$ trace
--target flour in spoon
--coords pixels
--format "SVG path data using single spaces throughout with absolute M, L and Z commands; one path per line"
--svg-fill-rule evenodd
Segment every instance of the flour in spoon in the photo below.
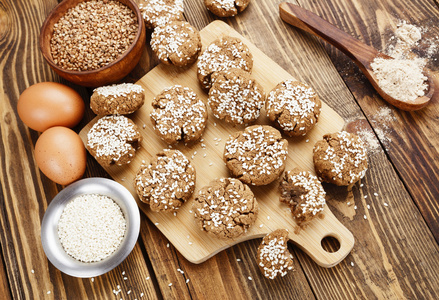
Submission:
M 416 57 L 410 54 L 410 49 L 420 41 L 422 37 L 421 29 L 405 22 L 401 22 L 398 27 L 395 33 L 396 45 L 389 49 L 389 55 L 396 59 L 375 58 L 371 65 L 371 67 L 378 81 L 379 86 L 385 93 L 394 98 L 401 101 L 412 101 L 421 96 L 424 96 L 428 87 L 427 78 L 422 72 L 428 60 Z

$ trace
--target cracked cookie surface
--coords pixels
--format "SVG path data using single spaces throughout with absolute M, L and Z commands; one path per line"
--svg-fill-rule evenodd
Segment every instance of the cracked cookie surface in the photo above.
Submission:
M 157 27 L 154 30 L 151 37 L 151 47 L 161 62 L 180 67 L 189 65 L 196 61 L 201 50 L 201 39 L 198 30 L 196 29 L 187 22 L 181 21 L 172 21 L 166 25 Z
M 255 222 L 258 214 L 258 205 L 255 197 L 249 186 L 234 178 L 220 178 L 210 182 L 208 186 L 203 187 L 198 193 L 195 199 L 192 210 L 194 211 L 196 222 L 201 229 L 220 238 L 235 238 L 240 236 L 245 233 L 250 226 Z
M 288 136 L 302 136 L 307 134 L 314 126 L 317 122 L 320 114 L 322 104 L 318 96 L 311 87 L 298 81 L 287 80 L 280 83 L 268 94 L 266 102 L 266 109 L 268 118 Z
M 279 131 L 272 127 L 267 125 L 256 125 L 247 127 L 244 131 L 236 132 L 229 137 L 225 144 L 224 159 L 228 168 L 233 176 L 248 184 L 257 185 L 265 185 L 270 183 L 277 179 L 283 171 L 285 167 L 285 162 L 288 152 L 288 141 L 283 139 Z
M 207 123 L 208 115 L 206 105 L 191 88 L 175 85 L 164 90 L 152 100 L 152 105 L 153 109 L 150 116 L 154 131 L 168 144 L 172 144 L 179 141 L 190 142 L 194 141 L 200 138 L 203 133 Z
M 210 89 L 212 83 L 211 78 L 215 72 L 222 71 L 232 68 L 239 68 L 250 73 L 253 67 L 253 57 L 248 47 L 238 38 L 229 36 L 225 36 L 214 41 L 203 51 L 199 58 L 197 65 L 197 73 L 198 79 L 204 89 Z
M 299 225 L 303 225 L 309 222 L 323 211 L 326 203 L 325 198 L 326 194 L 321 183 L 316 176 L 312 175 L 310 172 L 302 170 L 298 168 L 294 168 L 293 170 L 285 172 L 285 173 L 279 186 L 280 196 L 280 201 L 289 205 L 293 216 L 298 224 Z
M 368 168 L 367 155 L 367 151 L 365 145 L 361 139 L 356 135 L 345 131 L 324 135 L 322 140 L 318 141 L 315 145 L 313 151 L 313 158 L 315 170 L 320 180 L 326 182 L 335 184 L 339 186 L 346 186 L 351 185 L 363 178 Z
M 136 191 L 141 201 L 150 205 L 151 210 L 156 212 L 163 211 L 176 211 L 181 205 L 187 201 L 194 191 L 195 187 L 196 174 L 195 169 L 183 153 L 178 150 L 165 149 L 163 152 L 158 153 L 154 159 L 148 164 L 142 165 L 135 178 L 135 185 Z
M 125 114 L 131 114 L 141 107 L 144 103 L 144 90 L 140 85 L 128 83 L 123 83 L 121 84 L 115 84 L 96 88 L 93 93 L 90 99 L 90 107 L 96 115 Z
M 264 103 L 264 92 L 262 86 L 255 80 L 251 78 L 249 73 L 237 68 L 233 68 L 228 70 L 215 73 L 212 77 L 213 84 L 209 91 L 208 104 L 216 118 L 223 119 L 229 123 L 236 124 L 245 124 L 253 122 L 259 117 L 261 109 Z
M 204 0 L 204 1 L 206 8 L 214 14 L 220 17 L 229 17 L 234 16 L 243 11 L 249 5 L 250 1 L 251 0 Z
M 134 157 L 136 150 L 140 145 L 142 138 L 137 126 L 132 120 L 124 116 L 118 115 L 109 115 L 101 118 L 93 125 L 87 135 L 87 148 L 91 154 L 101 165 L 108 166 L 116 164 L 118 165 L 129 164 Z
M 271 279 L 275 279 L 278 275 L 285 276 L 287 272 L 294 269 L 293 258 L 288 249 L 287 243 L 288 241 L 288 231 L 285 229 L 277 229 L 264 237 L 261 244 L 258 248 L 257 257 L 257 261 L 259 268 L 266 278 Z

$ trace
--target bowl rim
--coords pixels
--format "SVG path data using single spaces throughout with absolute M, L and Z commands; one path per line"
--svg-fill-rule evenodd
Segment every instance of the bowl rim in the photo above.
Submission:
M 49 261 L 60 271 L 71 276 L 82 278 L 88 278 L 101 275 L 110 271 L 122 263 L 125 259 L 132 251 L 137 241 L 140 231 L 140 212 L 136 201 L 131 193 L 124 186 L 113 180 L 99 177 L 93 177 L 80 180 L 71 184 L 59 192 L 52 200 L 47 208 L 42 221 L 41 230 L 41 242 L 45 253 Z M 58 223 L 61 215 L 66 205 L 76 197 L 85 194 L 100 194 L 105 195 L 113 199 L 120 207 L 125 217 L 127 223 L 125 235 L 119 246 L 112 254 L 100 261 L 87 263 L 78 260 L 70 256 L 63 248 L 58 235 Z
M 127 6 L 134 12 L 137 18 L 138 28 L 135 39 L 126 51 L 120 56 L 115 60 L 104 66 L 98 69 L 82 71 L 70 70 L 65 69 L 57 65 L 53 60 L 50 49 L 47 54 L 43 46 L 45 39 L 45 32 L 50 32 L 49 23 L 50 20 L 55 17 L 56 13 L 61 9 L 65 10 L 65 12 L 59 16 L 55 23 L 63 16 L 68 9 L 72 8 L 71 2 L 77 2 L 75 6 L 80 3 L 89 1 L 91 0 L 64 0 L 54 7 L 46 18 L 42 25 L 40 29 L 39 41 L 39 45 L 40 51 L 47 62 L 53 68 L 60 72 L 67 73 L 73 75 L 92 75 L 99 72 L 109 69 L 123 60 L 134 48 L 139 41 L 142 35 L 142 31 L 145 31 L 145 26 L 142 14 L 137 4 L 134 0 L 115 0 Z M 124 1 L 131 3 L 133 8 L 129 7 Z M 52 37 L 53 31 L 49 38 L 49 42 Z

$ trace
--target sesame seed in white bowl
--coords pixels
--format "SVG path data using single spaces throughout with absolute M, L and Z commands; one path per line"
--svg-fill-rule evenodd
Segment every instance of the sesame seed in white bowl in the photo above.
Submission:
M 63 189 L 52 201 L 48 207 L 44 216 L 41 229 L 41 239 L 44 251 L 50 262 L 61 271 L 72 276 L 86 278 L 102 275 L 116 267 L 129 255 L 137 241 L 140 229 L 140 212 L 134 197 L 127 189 L 115 181 L 104 178 L 88 178 L 76 182 Z

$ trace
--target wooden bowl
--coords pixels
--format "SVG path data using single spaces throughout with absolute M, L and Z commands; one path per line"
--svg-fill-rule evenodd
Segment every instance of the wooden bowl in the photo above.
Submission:
M 67 70 L 57 65 L 53 60 L 50 48 L 50 42 L 53 32 L 53 27 L 58 21 L 70 8 L 74 7 L 79 3 L 84 2 L 84 0 L 64 0 L 54 8 L 44 22 L 40 32 L 39 42 L 39 46 L 44 58 L 53 70 L 62 77 L 78 85 L 90 87 L 97 87 L 117 82 L 129 74 L 139 61 L 145 47 L 146 39 L 146 31 L 142 15 L 136 3 L 132 0 L 117 0 L 127 6 L 134 12 L 137 18 L 138 25 L 138 29 L 136 37 L 134 41 L 128 49 L 118 58 L 104 67 L 98 69 L 86 71 L 77 71 Z

